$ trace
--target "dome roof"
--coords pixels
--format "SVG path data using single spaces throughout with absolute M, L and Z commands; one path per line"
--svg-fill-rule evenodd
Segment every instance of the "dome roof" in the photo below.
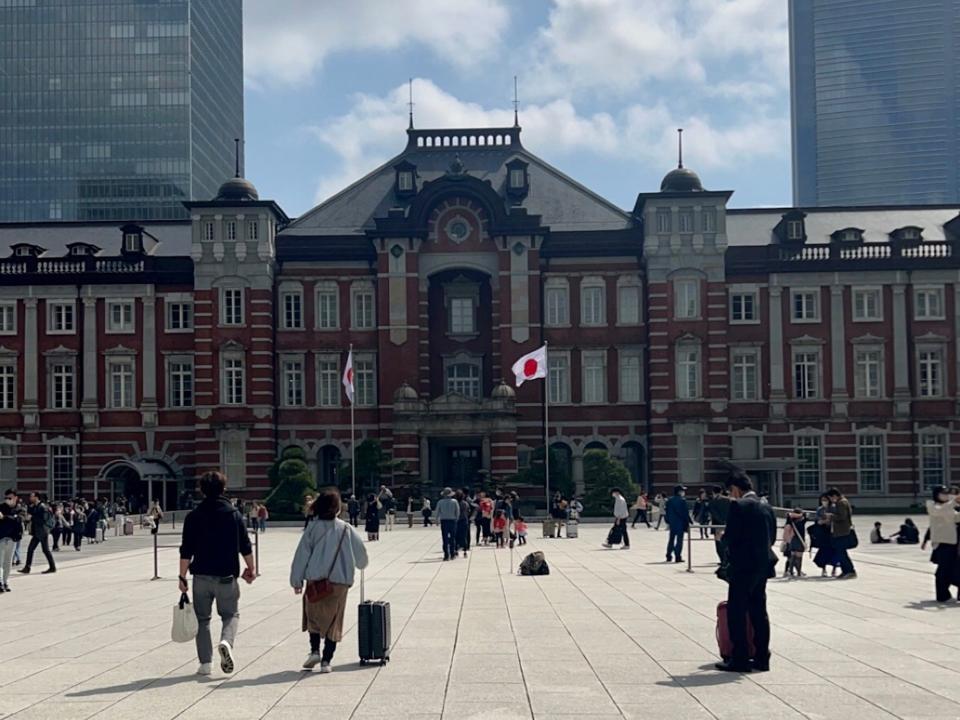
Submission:
M 515 390 L 501 380 L 499 385 L 495 387 L 491 394 L 491 398 L 496 399 L 515 399 L 516 395 Z
M 222 184 L 215 199 L 222 201 L 256 201 L 259 199 L 258 192 L 254 185 L 249 181 L 240 177 L 233 177 Z
M 415 401 L 419 400 L 419 396 L 415 390 L 405 382 L 403 382 L 394 393 L 394 401 Z
M 661 183 L 660 192 L 701 192 L 704 190 L 699 177 L 695 172 L 687 168 L 681 166 L 672 170 L 665 175 Z

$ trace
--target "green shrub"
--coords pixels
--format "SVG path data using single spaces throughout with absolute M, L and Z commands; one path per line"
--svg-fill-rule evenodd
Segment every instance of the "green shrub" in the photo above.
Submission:
M 584 453 L 584 481 L 586 492 L 584 499 L 584 512 L 588 515 L 611 515 L 613 506 L 611 488 L 619 487 L 627 502 L 631 504 L 639 492 L 639 488 L 633 483 L 629 472 L 623 463 L 603 450 L 593 449 Z
M 306 463 L 306 454 L 302 448 L 294 446 L 285 449 L 269 470 L 268 475 L 271 482 L 271 492 L 266 499 L 265 504 L 272 515 L 287 516 L 300 514 L 303 510 L 305 494 L 316 491 L 316 486 Z

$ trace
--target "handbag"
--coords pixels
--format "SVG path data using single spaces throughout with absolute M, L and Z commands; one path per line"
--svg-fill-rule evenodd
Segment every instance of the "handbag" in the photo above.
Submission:
M 859 545 L 858 537 L 856 533 L 855 529 L 851 528 L 851 531 L 848 537 L 846 550 L 855 549 Z
M 327 574 L 328 577 L 316 580 L 308 580 L 306 590 L 306 600 L 310 603 L 315 603 L 331 595 L 334 591 L 333 584 L 329 579 L 329 575 L 333 572 L 347 529 L 345 526 L 342 532 L 329 570 Z
M 198 622 L 194 610 L 186 593 L 181 593 L 178 603 L 173 606 L 173 622 L 171 630 L 171 641 L 179 643 L 185 643 L 194 640 L 198 633 Z

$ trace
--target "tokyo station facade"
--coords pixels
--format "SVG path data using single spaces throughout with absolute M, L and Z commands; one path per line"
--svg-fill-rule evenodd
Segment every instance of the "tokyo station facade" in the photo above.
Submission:
M 835 484 L 862 506 L 903 507 L 957 477 L 958 383 L 960 376 L 960 219 L 955 206 L 726 209 L 733 192 L 704 190 L 696 174 L 682 166 L 667 173 L 658 192 L 640 192 L 633 208 L 619 209 L 524 149 L 517 128 L 407 130 L 407 147 L 393 159 L 295 220 L 241 177 L 226 180 L 215 199 L 187 203 L 191 220 L 140 224 L 78 223 L 0 225 L 0 484 L 62 497 L 139 493 L 173 503 L 205 468 L 224 467 L 236 494 L 253 500 L 268 494 L 267 469 L 285 447 L 302 447 L 318 483 L 336 483 L 341 460 L 350 457 L 350 409 L 339 382 L 350 346 L 354 352 L 356 440 L 375 439 L 400 464 L 384 482 L 402 485 L 417 477 L 432 487 L 506 480 L 528 465 L 544 441 L 543 392 L 550 392 L 549 439 L 562 468 L 583 491 L 583 455 L 600 448 L 623 460 L 638 484 L 654 490 L 719 483 L 730 472 L 748 471 L 776 502 L 812 504 L 821 490 Z M 550 378 L 515 389 L 510 368 L 515 359 L 548 341 Z

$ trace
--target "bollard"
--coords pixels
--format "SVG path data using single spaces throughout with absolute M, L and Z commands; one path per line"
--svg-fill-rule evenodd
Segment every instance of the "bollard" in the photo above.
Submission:
M 687 572 L 693 573 L 692 564 L 692 533 L 690 528 L 688 526 L 687 533 Z
M 153 553 L 154 575 L 151 579 L 154 580 L 160 579 L 158 572 L 158 534 L 153 534 Z

